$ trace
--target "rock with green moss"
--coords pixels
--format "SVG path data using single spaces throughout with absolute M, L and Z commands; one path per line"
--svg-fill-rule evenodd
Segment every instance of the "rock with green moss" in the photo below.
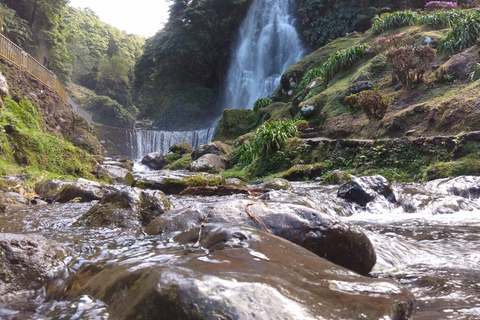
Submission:
M 248 187 L 246 183 L 240 179 L 236 178 L 225 179 L 225 185 L 229 186 L 233 186 L 241 188 L 246 188 Z
M 189 154 L 193 152 L 193 149 L 190 143 L 186 142 L 181 143 L 177 144 L 176 144 L 169 147 L 169 151 L 172 153 L 175 153 L 180 155 Z
M 350 180 L 355 177 L 343 171 L 339 170 L 335 170 L 326 176 L 322 182 L 323 185 L 339 185 L 344 183 Z
M 319 176 L 321 176 L 324 170 L 324 165 L 320 163 L 313 164 L 301 165 L 296 165 L 287 170 L 281 177 L 290 181 L 297 181 L 310 180 L 314 179 Z
M 219 146 L 214 142 L 208 142 L 207 144 L 201 145 L 194 150 L 191 155 L 193 160 L 196 160 L 203 156 L 207 154 L 211 154 L 218 155 L 225 154 L 225 150 Z
M 293 188 L 289 181 L 285 179 L 281 178 L 275 178 L 273 179 L 268 181 L 264 183 L 263 187 L 268 189 L 277 190 L 282 190 L 291 189 Z
M 75 225 L 83 225 L 97 227 L 112 227 L 137 228 L 145 226 L 149 223 L 156 217 L 170 210 L 172 205 L 163 192 L 156 190 L 142 190 L 137 188 L 125 187 L 123 189 L 108 193 L 96 204 L 87 212 L 78 219 Z
M 182 170 L 177 170 L 173 171 L 167 170 L 160 170 L 151 175 L 139 179 L 135 181 L 133 186 L 143 189 L 147 189 L 160 190 L 168 194 L 177 194 L 190 186 L 204 186 L 202 185 L 214 186 L 223 185 L 225 180 L 222 176 L 203 172 L 193 172 Z
M 130 186 L 132 185 L 135 179 L 130 171 L 124 168 L 116 166 L 110 165 L 101 165 L 102 170 L 110 177 L 112 178 L 114 183 L 116 184 L 120 184 Z

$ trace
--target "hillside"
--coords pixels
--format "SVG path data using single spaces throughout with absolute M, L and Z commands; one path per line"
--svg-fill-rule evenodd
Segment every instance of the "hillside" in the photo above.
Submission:
M 299 124 L 307 122 L 311 128 L 303 131 L 307 143 L 293 139 L 277 144 L 277 152 L 269 155 L 254 153 L 251 164 L 238 165 L 232 170 L 252 178 L 282 171 L 288 176 L 288 169 L 296 165 L 317 165 L 322 167 L 321 174 L 326 175 L 334 169 L 346 170 L 354 174 L 383 173 L 391 179 L 416 180 L 455 174 L 479 174 L 478 141 L 465 141 L 464 134 L 480 129 L 480 79 L 479 35 L 480 14 L 475 10 L 421 13 L 402 11 L 385 15 L 364 33 L 353 33 L 335 40 L 315 51 L 286 71 L 273 99 L 265 98 L 258 100 L 254 111 L 225 110 L 217 131 L 216 139 L 227 140 L 236 139 L 235 145 L 240 145 L 232 164 L 241 162 L 238 155 L 255 147 L 260 134 L 267 130 L 265 125 L 254 131 L 263 121 L 292 120 Z M 244 140 L 251 141 L 249 147 L 242 145 Z M 401 66 L 394 74 L 395 63 Z M 432 171 L 441 170 L 431 176 Z M 307 172 L 302 179 L 309 177 Z

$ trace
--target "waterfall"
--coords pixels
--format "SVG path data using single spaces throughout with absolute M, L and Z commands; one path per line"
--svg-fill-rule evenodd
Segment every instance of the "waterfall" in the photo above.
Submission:
M 254 102 L 258 99 L 272 94 L 279 84 L 281 76 L 286 69 L 304 57 L 305 52 L 294 25 L 295 21 L 291 12 L 294 8 L 295 0 L 254 0 L 240 28 L 237 42 L 234 48 L 222 95 L 222 108 L 229 108 L 252 109 Z
M 127 143 L 131 148 L 131 158 L 135 160 L 141 160 L 146 154 L 154 152 L 159 152 L 163 155 L 166 155 L 169 151 L 169 147 L 172 145 L 184 142 L 188 142 L 195 148 L 212 140 L 214 135 L 215 127 L 206 129 L 191 131 L 163 131 L 141 130 L 129 130 L 127 136 Z

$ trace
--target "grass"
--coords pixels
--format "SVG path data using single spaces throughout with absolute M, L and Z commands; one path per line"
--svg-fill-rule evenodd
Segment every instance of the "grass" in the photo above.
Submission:
M 96 168 L 97 164 L 94 158 L 86 152 L 74 146 L 70 143 L 48 134 L 42 131 L 40 123 L 43 119 L 37 109 L 26 99 L 22 99 L 19 103 L 7 98 L 0 116 L 0 124 L 3 128 L 9 124 L 13 132 L 7 134 L 0 131 L 0 151 L 3 163 L 1 174 L 6 175 L 22 173 L 23 174 L 31 174 L 37 172 L 46 171 L 56 175 L 62 176 L 83 177 L 90 179 L 95 179 L 92 173 Z

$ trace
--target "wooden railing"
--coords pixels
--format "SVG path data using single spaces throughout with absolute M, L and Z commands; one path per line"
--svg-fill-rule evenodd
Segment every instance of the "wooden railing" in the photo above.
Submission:
M 0 34 L 0 54 L 23 70 L 26 71 L 45 84 L 49 86 L 65 100 L 67 100 L 67 93 L 65 88 L 60 81 L 56 78 L 55 74 L 46 68 L 44 66 L 7 38 Z

